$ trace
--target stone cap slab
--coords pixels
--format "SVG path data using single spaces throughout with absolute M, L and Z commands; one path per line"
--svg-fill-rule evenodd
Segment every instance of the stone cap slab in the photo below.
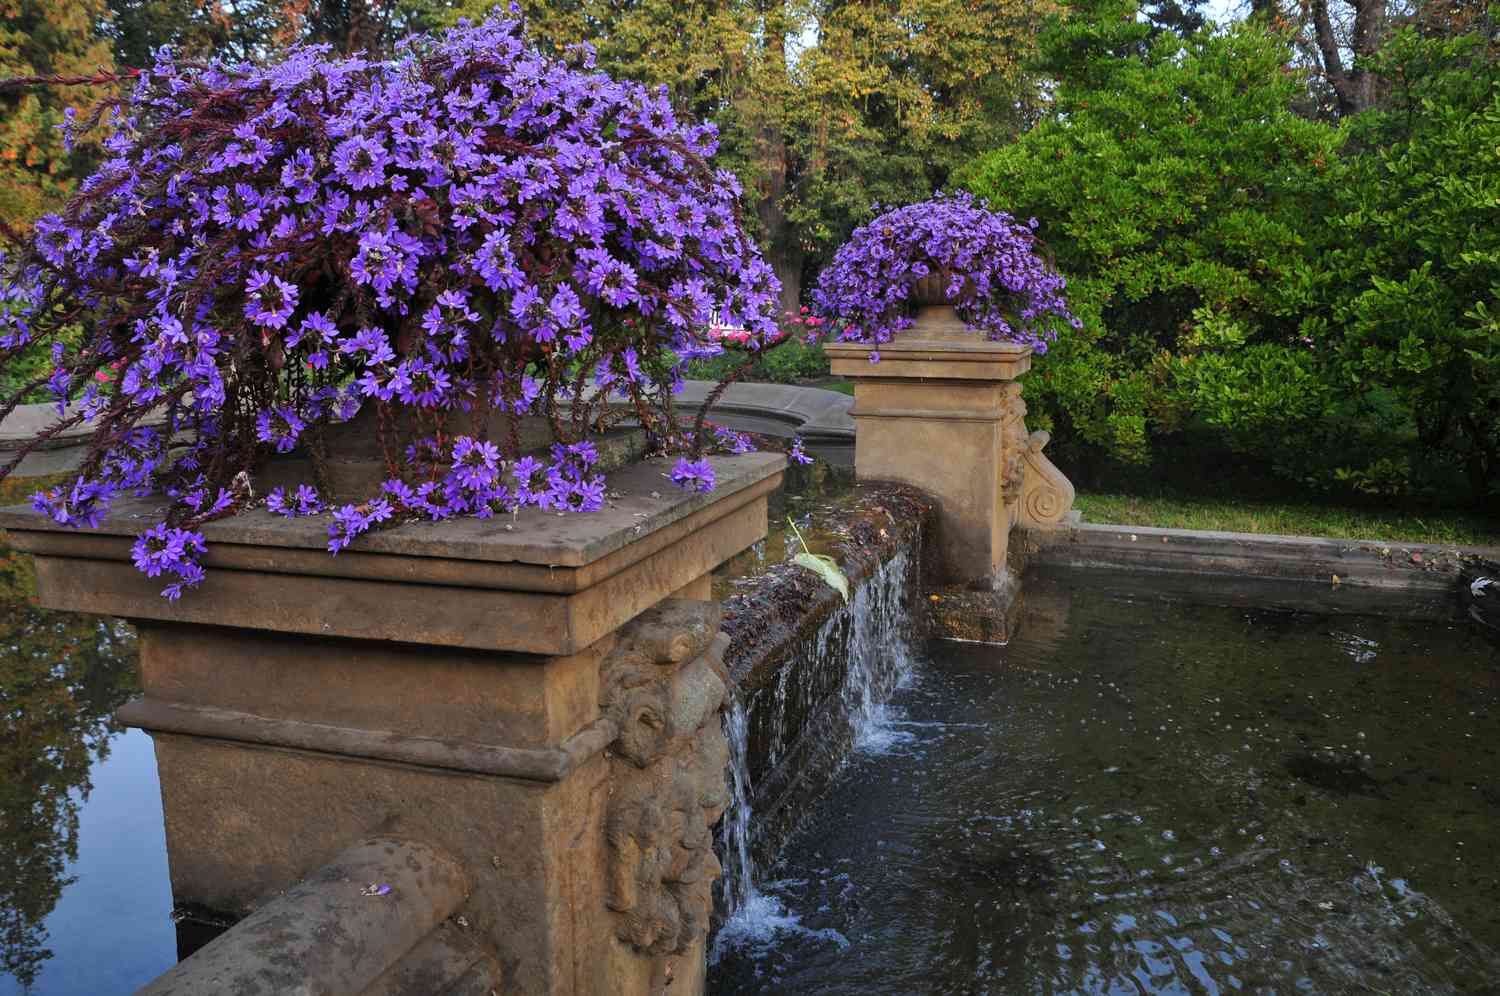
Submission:
M 327 515 L 289 521 L 260 509 L 208 524 L 202 530 L 210 546 L 202 561 L 209 574 L 200 587 L 174 603 L 158 596 L 164 580 L 145 578 L 130 563 L 133 537 L 153 522 L 154 501 L 121 503 L 100 530 L 75 532 L 25 507 L 0 510 L 0 522 L 15 548 L 35 554 L 41 603 L 50 608 L 115 616 L 303 634 L 547 655 L 574 654 L 764 537 L 768 495 L 780 484 L 786 463 L 783 454 L 756 453 L 712 458 L 719 485 L 709 494 L 682 491 L 667 478 L 671 460 L 649 460 L 607 475 L 608 503 L 601 512 L 563 515 L 531 509 L 519 514 L 508 531 L 509 518 L 410 524 L 364 535 L 335 557 L 325 551 Z
M 1354 586 L 1451 595 L 1464 560 L 1477 556 L 1500 557 L 1500 548 L 1248 533 L 1079 522 L 1053 527 L 1034 527 L 1018 530 L 1025 548 L 1017 552 L 1029 565 L 1136 570 L 1142 571 L 1303 581 L 1324 585 Z
M 809 386 L 773 383 L 735 382 L 724 390 L 709 414 L 709 420 L 725 415 L 746 415 L 782 424 L 809 443 L 825 441 L 846 443 L 854 437 L 855 426 L 850 412 L 855 401 L 850 395 Z M 696 411 L 719 385 L 715 381 L 688 380 L 674 399 L 680 410 Z M 611 404 L 624 404 L 624 396 L 611 396 Z
M 672 459 L 658 458 L 635 463 L 606 477 L 607 506 L 598 512 L 559 514 L 532 507 L 513 515 L 487 519 L 463 518 L 434 523 L 418 522 L 365 534 L 354 541 L 345 553 L 386 555 L 546 567 L 584 567 L 706 507 L 782 473 L 786 457 L 774 452 L 708 458 L 717 475 L 717 487 L 708 494 L 684 491 L 668 478 Z M 287 519 L 261 508 L 209 523 L 200 528 L 208 543 L 252 546 L 266 549 L 319 551 L 327 560 L 327 515 Z M 156 523 L 163 504 L 158 497 L 116 501 L 107 520 L 96 530 L 78 530 L 57 524 L 25 505 L 0 509 L 0 527 L 11 532 L 17 548 L 40 553 L 47 541 L 17 535 L 27 533 L 83 537 L 134 537 Z
M 860 379 L 917 379 L 1003 381 L 1013 380 L 1030 369 L 1032 350 L 1029 346 L 984 340 L 971 333 L 964 335 L 925 332 L 913 329 L 878 347 L 863 343 L 842 342 L 825 345 L 833 375 Z M 871 353 L 879 351 L 879 362 L 871 362 Z

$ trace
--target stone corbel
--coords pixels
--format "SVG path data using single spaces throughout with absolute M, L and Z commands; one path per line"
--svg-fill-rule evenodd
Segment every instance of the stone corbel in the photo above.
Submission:
M 1059 525 L 1068 520 L 1075 498 L 1075 490 L 1071 483 L 1042 451 L 1050 439 L 1050 434 L 1043 429 L 1031 432 L 1022 453 L 1023 473 L 1018 512 L 1019 524 L 1026 527 L 1050 527 Z

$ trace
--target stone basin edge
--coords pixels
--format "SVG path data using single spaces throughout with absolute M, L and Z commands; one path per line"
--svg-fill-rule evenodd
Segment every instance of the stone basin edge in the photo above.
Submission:
M 717 487 L 709 493 L 683 491 L 669 479 L 671 458 L 650 458 L 606 475 L 607 506 L 599 512 L 562 515 L 530 507 L 513 518 L 500 516 L 485 520 L 466 518 L 437 523 L 411 523 L 362 535 L 337 559 L 326 555 L 327 515 L 288 520 L 260 508 L 204 525 L 201 530 L 211 549 L 204 566 L 215 567 L 214 545 L 290 551 L 316 551 L 322 560 L 334 561 L 349 554 L 523 565 L 549 570 L 560 568 L 584 568 L 704 510 L 722 508 L 726 514 L 741 504 L 735 497 L 756 496 L 774 488 L 785 469 L 786 457 L 778 452 L 709 457 L 717 476 Z M 96 530 L 79 530 L 60 525 L 25 505 L 0 509 L 0 528 L 9 531 L 13 547 L 32 553 L 62 552 L 72 556 L 80 555 L 79 544 L 59 540 L 66 536 L 95 547 L 101 559 L 128 559 L 128 545 L 118 541 L 133 538 L 155 521 L 160 499 L 144 498 L 117 502 L 108 519 Z M 307 573 L 343 573 L 308 569 Z

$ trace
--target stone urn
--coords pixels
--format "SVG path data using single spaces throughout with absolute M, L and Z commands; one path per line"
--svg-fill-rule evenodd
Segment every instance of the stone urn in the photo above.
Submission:
M 364 496 L 378 494 L 382 482 L 390 476 L 380 438 L 376 406 L 367 403 L 353 419 L 324 428 L 320 445 L 325 454 L 319 475 L 309 444 L 300 444 L 289 453 L 272 456 L 254 474 L 254 490 L 261 495 L 278 486 L 292 492 L 300 485 L 326 485 L 325 502 L 358 500 Z M 599 453 L 597 472 L 607 474 L 643 457 L 647 447 L 646 432 L 637 428 L 614 428 L 591 438 Z M 516 435 L 521 455 L 545 456 L 556 438 L 548 419 L 538 415 L 519 418 Z M 510 431 L 504 414 L 492 411 L 482 427 L 471 413 L 453 412 L 445 429 L 450 435 L 473 434 L 483 430 L 491 440 L 504 440 Z M 397 453 L 415 438 L 426 433 L 413 426 L 408 415 L 396 415 L 386 430 Z
M 947 287 L 951 279 L 948 273 L 942 270 L 934 270 L 911 285 L 910 297 L 916 306 L 916 313 L 912 330 L 906 334 L 912 337 L 949 339 L 963 336 L 974 337 L 973 333 L 958 315 L 954 305 L 947 296 Z

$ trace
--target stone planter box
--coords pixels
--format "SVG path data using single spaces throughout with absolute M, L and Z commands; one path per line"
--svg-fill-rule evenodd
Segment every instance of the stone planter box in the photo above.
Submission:
M 531 508 L 515 518 L 407 525 L 362 537 L 335 558 L 325 552 L 327 517 L 289 521 L 260 510 L 208 524 L 207 580 L 173 604 L 129 562 L 133 536 L 147 525 L 152 502 L 122 503 L 100 531 L 68 531 L 26 508 L 0 511 L 14 548 L 34 554 L 43 606 L 126 617 L 140 629 L 143 695 L 120 710 L 121 719 L 153 733 L 159 767 L 173 892 L 176 902 L 243 916 L 362 839 L 381 834 L 419 841 L 455 858 L 471 882 L 462 923 L 503 967 L 507 993 L 600 993 L 693 992 L 701 987 L 709 886 L 718 873 L 708 831 L 727 802 L 719 711 L 727 694 L 717 605 L 708 602 L 707 572 L 766 535 L 767 495 L 781 483 L 784 456 L 752 454 L 714 459 L 719 486 L 709 495 L 682 492 L 666 478 L 667 461 L 637 463 L 609 475 L 606 511 L 562 517 Z

